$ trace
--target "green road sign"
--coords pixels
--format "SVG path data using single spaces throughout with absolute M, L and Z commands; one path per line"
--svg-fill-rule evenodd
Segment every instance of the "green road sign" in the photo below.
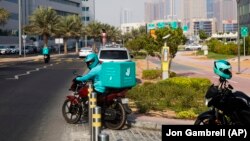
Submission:
M 188 26 L 186 25 L 185 24 L 182 28 L 184 32 L 187 32 L 188 30 Z
M 155 24 L 151 23 L 149 23 L 148 25 L 147 23 L 147 28 L 148 30 L 153 29 L 155 29 Z
M 243 37 L 247 37 L 248 35 L 248 28 L 246 27 L 241 27 L 241 36 Z
M 164 28 L 165 27 L 165 23 L 163 22 L 159 22 L 158 24 L 157 22 L 157 27 L 160 28 Z
M 173 29 L 177 29 L 178 27 L 178 25 L 176 21 L 172 22 L 171 21 L 170 25 Z

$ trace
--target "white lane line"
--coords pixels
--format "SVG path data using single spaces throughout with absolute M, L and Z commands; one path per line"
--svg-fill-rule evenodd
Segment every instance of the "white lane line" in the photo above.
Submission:
M 6 80 L 16 80 L 16 78 L 6 78 Z
M 26 71 L 26 73 L 24 74 L 18 74 L 13 77 L 15 78 L 5 78 L 8 80 L 19 79 L 20 75 L 21 76 L 27 75 L 32 73 L 31 72 L 39 71 L 40 69 L 47 68 L 47 66 L 43 66 L 42 68 L 37 68 L 34 70 Z M 48 65 L 51 66 L 53 66 L 53 64 Z
M 237 84 L 238 82 L 237 81 L 229 80 L 227 81 Z M 214 78 L 219 79 L 219 77 L 217 76 L 213 76 Z

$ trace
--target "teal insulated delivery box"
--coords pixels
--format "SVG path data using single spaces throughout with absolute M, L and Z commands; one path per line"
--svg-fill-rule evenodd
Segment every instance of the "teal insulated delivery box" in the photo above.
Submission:
M 114 88 L 121 88 L 132 87 L 136 85 L 136 75 L 135 66 L 135 62 L 103 62 L 102 67 L 101 76 L 101 80 L 104 86 Z

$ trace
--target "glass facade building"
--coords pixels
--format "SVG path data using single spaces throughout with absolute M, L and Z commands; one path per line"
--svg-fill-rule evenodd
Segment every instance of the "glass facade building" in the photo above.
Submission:
M 249 30 L 250 28 L 250 1 L 248 0 L 240 0 L 239 7 L 239 17 L 240 15 L 239 19 L 239 23 L 240 27 L 244 26 L 248 27 Z
M 22 25 L 24 25 L 28 24 L 29 19 L 28 18 L 37 7 L 50 7 L 56 11 L 58 15 L 64 15 L 62 16 L 73 14 L 78 15 L 82 17 L 83 21 L 86 20 L 87 22 L 92 21 L 95 19 L 95 11 L 94 6 L 95 0 L 21 0 L 22 18 Z M 19 10 L 18 12 L 19 7 L 18 0 L 1 0 L 0 3 L 0 8 L 4 8 L 9 12 L 10 12 L 11 16 L 7 23 L 3 26 L 0 26 L 1 29 L 8 30 L 18 30 L 18 20 Z

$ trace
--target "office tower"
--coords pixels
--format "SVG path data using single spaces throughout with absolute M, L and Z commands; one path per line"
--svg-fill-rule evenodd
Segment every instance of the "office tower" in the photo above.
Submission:
M 123 8 L 121 9 L 120 18 L 120 24 L 129 23 L 132 21 L 132 11 L 129 9 Z
M 223 26 L 222 22 L 225 20 L 236 20 L 237 18 L 237 7 L 236 0 L 214 0 L 215 3 L 214 8 L 214 17 L 216 18 L 217 22 L 217 28 L 218 32 L 223 32 Z
M 151 0 L 145 3 L 144 4 L 145 9 L 144 14 L 144 18 L 145 22 L 152 22 L 150 21 L 154 20 L 154 2 Z
M 207 16 L 207 18 L 213 18 L 214 16 L 214 11 L 215 13 L 214 8 L 214 0 L 206 0 Z

